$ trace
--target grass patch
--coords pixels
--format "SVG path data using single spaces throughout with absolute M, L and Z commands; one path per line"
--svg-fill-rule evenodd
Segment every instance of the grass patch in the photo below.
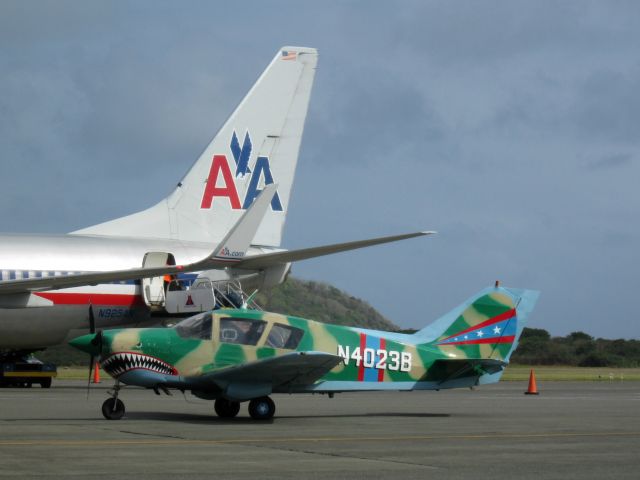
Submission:
M 88 376 L 88 367 L 76 367 L 78 366 L 64 367 L 58 366 L 57 374 L 58 372 L 57 378 L 61 380 L 87 380 Z M 100 374 L 101 380 L 106 379 L 112 379 L 100 368 Z
M 567 366 L 541 366 L 509 365 L 503 375 L 502 380 L 509 381 L 528 381 L 530 370 L 534 369 L 537 381 L 640 381 L 640 368 L 575 367 Z M 86 380 L 88 373 L 88 367 L 58 367 L 58 379 L 65 380 Z M 102 370 L 100 370 L 101 380 L 110 380 L 110 377 Z
M 508 365 L 502 379 L 506 381 L 528 381 L 531 368 L 535 371 L 537 381 L 607 381 L 640 381 L 640 368 L 626 368 L 592 367 L 552 366 L 542 366 Z

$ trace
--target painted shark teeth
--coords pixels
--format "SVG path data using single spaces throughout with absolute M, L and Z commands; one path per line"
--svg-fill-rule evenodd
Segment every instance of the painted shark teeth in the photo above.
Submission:
M 162 374 L 171 375 L 176 375 L 177 371 L 169 364 L 157 358 L 142 354 L 130 352 L 121 352 L 113 354 L 101 362 L 102 367 L 109 375 L 116 377 L 121 375 L 126 372 L 137 369 L 143 369 Z

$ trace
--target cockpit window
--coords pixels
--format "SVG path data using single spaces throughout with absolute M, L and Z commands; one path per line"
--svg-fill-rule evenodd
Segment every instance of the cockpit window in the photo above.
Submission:
M 274 348 L 289 349 L 296 349 L 304 333 L 305 332 L 301 329 L 282 324 L 274 323 L 274 324 L 267 338 L 266 345 Z
M 201 314 L 188 318 L 178 323 L 178 324 L 173 327 L 180 336 L 186 338 L 211 339 L 212 335 L 212 317 L 211 313 L 206 312 Z
M 266 322 L 259 320 L 236 318 L 225 317 L 220 319 L 220 342 L 247 345 L 256 345 L 260 338 L 265 328 Z

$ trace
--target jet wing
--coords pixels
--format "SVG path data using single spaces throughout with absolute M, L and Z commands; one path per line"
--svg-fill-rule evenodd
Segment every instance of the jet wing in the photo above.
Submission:
M 365 247 L 407 239 L 422 236 L 435 234 L 437 232 L 429 231 L 425 231 L 399 235 L 389 236 L 357 241 L 293 250 L 270 253 L 246 257 L 233 268 L 256 269 L 266 268 L 273 265 L 303 260 Z
M 240 261 L 248 249 L 277 189 L 277 184 L 268 184 L 211 254 L 203 260 L 182 266 L 143 267 L 139 268 L 101 272 L 92 272 L 50 277 L 4 281 L 0 282 L 0 294 L 10 294 L 67 288 L 119 281 L 134 280 L 178 273 L 200 271 L 216 268 L 224 268 Z
M 215 383 L 221 389 L 226 390 L 232 385 L 268 385 L 273 388 L 289 385 L 310 385 L 323 376 L 341 362 L 344 358 L 324 352 L 309 351 L 307 352 L 293 352 L 248 363 L 212 371 L 201 376 L 199 380 Z
M 258 270 L 285 263 L 406 239 L 436 233 L 434 232 L 418 232 L 296 250 L 283 251 L 249 256 L 245 256 L 277 189 L 277 184 L 268 184 L 225 237 L 209 256 L 199 261 L 185 265 L 154 267 L 147 267 L 99 272 L 90 272 L 59 276 L 0 281 L 0 295 L 24 293 L 53 290 L 120 281 L 133 280 L 191 272 L 197 272 L 230 267 L 237 269 Z
M 224 256 L 224 241 L 220 243 L 223 247 L 216 248 L 209 257 L 195 263 L 184 265 L 119 270 L 83 273 L 62 276 L 4 281 L 0 281 L 0 295 L 52 290 L 119 281 L 133 280 L 181 273 L 194 272 L 231 267 L 235 269 L 260 270 L 270 266 L 322 256 L 375 245 L 397 241 L 432 234 L 436 232 L 416 232 L 405 234 L 322 246 L 296 250 L 291 250 L 250 256 L 243 258 L 235 258 L 230 255 L 242 253 L 241 250 L 228 250 L 232 254 Z

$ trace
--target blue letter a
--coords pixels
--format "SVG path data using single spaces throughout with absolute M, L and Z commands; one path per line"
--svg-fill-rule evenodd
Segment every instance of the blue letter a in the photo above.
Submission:
M 266 185 L 274 183 L 270 168 L 268 157 L 258 157 L 255 164 L 250 182 L 243 205 L 243 210 L 249 208 L 255 198 L 262 191 L 258 189 L 259 179 L 264 175 L 264 184 Z M 277 191 L 271 201 L 271 208 L 275 211 L 283 211 L 283 209 Z

